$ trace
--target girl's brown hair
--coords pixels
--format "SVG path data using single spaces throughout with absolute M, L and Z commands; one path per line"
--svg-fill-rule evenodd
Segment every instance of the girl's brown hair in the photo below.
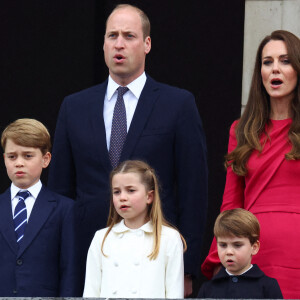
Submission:
M 260 142 L 260 137 L 262 133 L 268 134 L 265 130 L 265 126 L 270 123 L 269 119 L 270 115 L 270 98 L 263 84 L 261 74 L 262 56 L 262 52 L 265 45 L 272 40 L 280 40 L 284 42 L 287 48 L 288 58 L 292 66 L 297 73 L 298 80 L 295 90 L 294 97 L 291 103 L 292 123 L 288 135 L 289 140 L 292 146 L 291 151 L 284 156 L 288 160 L 300 159 L 300 90 L 299 85 L 300 79 L 300 41 L 298 37 L 288 31 L 278 30 L 273 32 L 262 40 L 257 51 L 255 66 L 252 79 L 248 101 L 243 114 L 235 128 L 235 132 L 237 140 L 237 147 L 225 156 L 225 167 L 231 166 L 232 170 L 238 175 L 243 176 L 247 175 L 247 167 L 246 165 L 251 153 L 255 149 L 261 152 L 263 147 Z
M 105 240 L 114 225 L 121 221 L 122 217 L 118 214 L 115 208 L 113 203 L 112 182 L 113 177 L 117 174 L 121 174 L 132 173 L 139 174 L 141 182 L 145 187 L 147 192 L 154 191 L 154 197 L 152 202 L 149 206 L 149 217 L 153 224 L 154 236 L 153 250 L 148 257 L 152 260 L 156 259 L 159 253 L 162 225 L 174 228 L 175 227 L 171 225 L 165 220 L 162 212 L 161 203 L 159 192 L 159 186 L 157 177 L 154 170 L 149 165 L 142 161 L 136 160 L 128 160 L 123 162 L 119 165 L 111 172 L 110 177 L 111 192 L 110 203 L 110 207 L 108 221 L 107 223 L 108 229 L 105 235 L 102 243 L 101 250 L 104 256 L 103 248 Z M 180 235 L 184 246 L 184 250 L 186 250 L 186 244 L 185 240 L 181 234 Z

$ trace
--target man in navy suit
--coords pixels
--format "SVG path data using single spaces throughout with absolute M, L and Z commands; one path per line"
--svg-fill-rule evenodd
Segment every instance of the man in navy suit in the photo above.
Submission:
M 78 233 L 80 234 L 82 268 L 84 268 L 87 251 L 96 230 L 105 227 L 109 208 L 109 174 L 113 167 L 109 158 L 110 142 L 114 107 L 117 100 L 118 88 L 120 86 L 130 89 L 122 96 L 126 110 L 127 134 L 119 161 L 130 159 L 140 159 L 149 163 L 157 172 L 161 183 L 163 211 L 168 221 L 176 225 L 186 239 L 188 247 L 185 257 L 185 295 L 192 294 L 192 278 L 199 270 L 200 250 L 205 223 L 207 203 L 207 173 L 205 137 L 193 95 L 187 91 L 156 82 L 144 72 L 146 55 L 151 51 L 150 21 L 145 13 L 136 7 L 125 4 L 116 7 L 107 20 L 103 47 L 105 60 L 109 70 L 109 78 L 103 83 L 66 97 L 61 107 L 57 123 L 53 150 L 54 158 L 50 170 L 48 183 L 51 188 L 60 193 L 76 199 L 75 205 L 77 216 Z
M 81 296 L 78 284 L 77 259 L 75 255 L 74 218 L 73 201 L 50 191 L 40 181 L 41 170 L 47 167 L 51 159 L 50 148 L 50 136 L 46 128 L 38 121 L 31 119 L 19 119 L 9 125 L 2 134 L 1 143 L 4 150 L 4 159 L 8 175 L 12 182 L 11 187 L 4 193 L 0 195 L 0 297 L 70 297 Z

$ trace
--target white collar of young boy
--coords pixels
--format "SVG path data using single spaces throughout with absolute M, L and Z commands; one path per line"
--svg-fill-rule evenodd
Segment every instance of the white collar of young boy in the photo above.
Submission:
M 113 226 L 112 231 L 116 233 L 123 233 L 127 231 L 131 231 L 133 232 L 142 230 L 143 231 L 148 233 L 152 233 L 153 231 L 153 225 L 151 221 L 150 221 L 146 223 L 142 226 L 141 227 L 136 229 L 132 229 L 126 226 L 124 222 L 124 219 L 121 220 L 121 221 Z
M 25 190 L 28 190 L 33 198 L 36 199 L 42 187 L 42 184 L 40 180 L 32 186 Z M 21 189 L 12 183 L 11 186 L 10 190 L 11 192 L 11 200 L 13 200 L 16 196 L 17 194 L 20 190 Z M 21 190 L 23 190 L 22 188 Z
M 249 268 L 237 276 L 242 275 L 250 270 L 253 266 L 252 263 Z M 226 268 L 225 270 L 229 276 L 235 276 L 237 275 L 230 273 Z

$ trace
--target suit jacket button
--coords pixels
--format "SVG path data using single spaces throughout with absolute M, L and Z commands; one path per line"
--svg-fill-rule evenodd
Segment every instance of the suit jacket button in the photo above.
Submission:
M 232 282 L 237 283 L 238 282 L 238 278 L 236 277 L 232 277 Z
M 18 293 L 17 290 L 13 290 L 13 294 L 17 294 Z
M 17 261 L 17 265 L 22 265 L 23 262 L 22 259 L 18 259 Z

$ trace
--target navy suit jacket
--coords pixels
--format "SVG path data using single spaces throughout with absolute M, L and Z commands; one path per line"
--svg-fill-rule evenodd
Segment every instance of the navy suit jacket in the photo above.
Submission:
M 50 191 L 44 186 L 43 186 L 34 204 L 23 239 L 19 246 L 16 241 L 16 236 L 14 230 L 10 189 L 0 195 L 0 297 L 65 297 L 80 296 L 78 284 L 78 271 L 75 263 L 76 259 L 74 255 L 75 248 L 74 229 L 74 209 L 73 201 Z
M 276 279 L 268 277 L 261 271 L 257 265 L 253 265 L 253 266 L 250 270 L 243 274 L 238 276 L 229 276 L 224 267 L 222 267 L 220 271 L 210 281 L 206 282 L 202 285 L 197 298 L 228 299 L 283 299 L 283 297 L 280 288 Z
M 140 97 L 124 145 L 120 160 L 139 159 L 146 161 L 156 170 L 162 187 L 161 195 L 163 210 L 167 220 L 176 225 L 187 241 L 188 249 L 185 256 L 185 272 L 195 275 L 199 270 L 200 250 L 205 223 L 207 206 L 207 170 L 205 137 L 194 97 L 190 92 L 160 83 L 147 76 L 147 80 Z M 54 142 L 52 162 L 50 168 L 48 186 L 57 192 L 75 199 L 75 208 L 77 212 L 77 219 L 78 231 L 81 235 L 80 241 L 82 245 L 82 260 L 85 268 L 85 261 L 88 248 L 96 230 L 106 226 L 110 200 L 109 183 L 109 175 L 112 169 L 108 154 L 104 121 L 103 116 L 103 107 L 107 84 L 107 79 L 106 82 L 66 97 L 61 107 L 57 123 Z

